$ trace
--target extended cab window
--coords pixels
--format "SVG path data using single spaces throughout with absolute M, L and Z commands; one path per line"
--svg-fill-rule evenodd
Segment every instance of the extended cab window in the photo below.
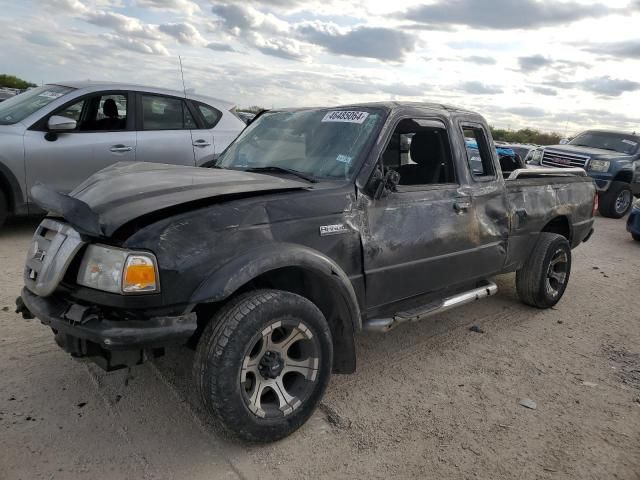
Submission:
M 495 171 L 493 161 L 485 131 L 481 126 L 464 125 L 462 128 L 464 137 L 469 169 L 473 177 L 477 179 L 486 179 L 495 177 Z
M 196 124 L 184 101 L 181 99 L 156 95 L 145 95 L 141 95 L 142 103 L 142 130 L 178 130 L 196 128 Z
M 455 175 L 447 131 L 443 125 L 431 120 L 415 119 L 406 119 L 399 122 L 383 154 L 383 165 L 398 172 L 400 176 L 399 185 L 408 185 L 412 186 L 455 183 Z

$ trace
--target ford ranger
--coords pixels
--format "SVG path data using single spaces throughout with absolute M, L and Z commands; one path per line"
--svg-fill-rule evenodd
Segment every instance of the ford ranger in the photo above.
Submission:
M 487 123 L 479 114 L 443 105 L 388 102 L 324 108 L 267 111 L 253 121 L 210 168 L 144 163 L 120 163 L 96 173 L 67 196 L 40 184 L 32 189 L 33 200 L 49 213 L 36 230 L 26 262 L 23 290 L 16 309 L 26 317 L 34 316 L 52 329 L 57 344 L 76 358 L 88 357 L 108 370 L 135 365 L 164 352 L 167 347 L 185 345 L 195 349 L 194 381 L 203 403 L 222 425 L 243 439 L 270 442 L 288 435 L 307 420 L 323 395 L 331 374 L 356 371 L 355 335 L 362 330 L 382 332 L 497 293 L 492 276 L 513 271 L 520 300 L 536 308 L 550 308 L 560 300 L 570 278 L 572 250 L 591 236 L 596 195 L 592 179 L 581 169 L 518 169 L 503 175 Z M 473 139 L 477 148 L 466 148 L 465 139 Z

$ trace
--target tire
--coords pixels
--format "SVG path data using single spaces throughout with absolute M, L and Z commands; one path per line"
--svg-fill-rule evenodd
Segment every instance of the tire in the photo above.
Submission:
M 633 241 L 634 240 L 640 242 L 640 234 L 632 234 Z
M 7 199 L 3 191 L 0 188 L 0 229 L 3 226 L 8 216 L 8 206 Z
M 633 203 L 633 196 L 631 188 L 629 184 L 624 182 L 613 181 L 608 191 L 600 195 L 599 202 L 599 212 L 604 217 L 620 219 L 627 214 L 631 208 Z
M 225 305 L 211 320 L 204 330 L 196 349 L 193 371 L 196 388 L 206 408 L 229 433 L 244 440 L 254 442 L 271 442 L 286 437 L 306 422 L 321 400 L 331 375 L 333 351 L 330 329 L 321 311 L 311 302 L 302 296 L 279 290 L 256 290 L 242 294 Z
M 571 251 L 570 246 L 566 238 L 558 234 L 543 232 L 539 236 L 535 246 L 524 266 L 516 272 L 516 286 L 518 294 L 522 302 L 528 305 L 542 309 L 554 306 L 561 298 L 568 284 L 571 268 Z

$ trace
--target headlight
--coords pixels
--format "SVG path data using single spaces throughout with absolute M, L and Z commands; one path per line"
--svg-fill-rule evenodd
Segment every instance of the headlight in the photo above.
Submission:
M 589 164 L 589 170 L 599 172 L 607 172 L 609 169 L 610 162 L 605 160 L 591 160 Z
M 116 293 L 146 293 L 159 291 L 157 262 L 153 254 L 144 252 L 133 252 L 123 249 L 99 245 L 89 245 L 86 250 L 79 269 L 77 280 L 78 284 L 95 289 Z

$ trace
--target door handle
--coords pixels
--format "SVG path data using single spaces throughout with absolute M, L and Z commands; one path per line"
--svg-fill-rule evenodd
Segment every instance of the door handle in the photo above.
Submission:
M 115 145 L 110 148 L 110 151 L 114 153 L 128 152 L 132 150 L 132 148 L 133 147 L 120 144 L 116 145 Z
M 469 201 L 456 201 L 453 206 L 455 211 L 460 214 L 465 213 L 471 206 L 471 202 Z
M 213 145 L 209 142 L 208 142 L 205 140 L 200 139 L 193 142 L 193 146 L 198 147 L 207 147 Z

